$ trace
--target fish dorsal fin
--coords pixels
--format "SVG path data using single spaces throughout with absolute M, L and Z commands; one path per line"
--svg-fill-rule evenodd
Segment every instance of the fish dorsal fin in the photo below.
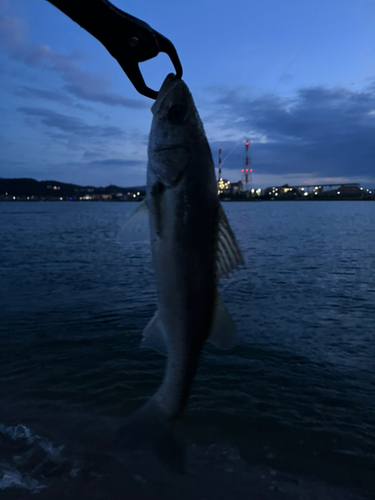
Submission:
M 210 335 L 208 341 L 218 348 L 227 350 L 233 348 L 237 341 L 238 337 L 238 330 L 229 313 L 224 302 L 218 292 L 217 294 L 215 305 L 214 316 Z
M 221 204 L 219 204 L 219 216 L 218 239 L 218 243 L 216 265 L 218 279 L 227 276 L 230 272 L 234 270 L 239 266 L 244 264 L 243 256 L 237 242 L 234 234 L 230 226 Z
M 162 354 L 167 356 L 168 352 L 167 347 L 167 340 L 164 327 L 160 319 L 157 311 L 146 327 L 144 329 L 142 334 L 143 338 L 141 345 L 143 347 L 152 349 Z
M 150 235 L 149 231 L 148 210 L 146 199 L 141 202 L 133 212 L 131 216 L 126 220 L 123 226 L 119 231 L 117 240 L 121 244 L 125 245 L 129 243 L 141 241 L 145 240 L 149 240 Z

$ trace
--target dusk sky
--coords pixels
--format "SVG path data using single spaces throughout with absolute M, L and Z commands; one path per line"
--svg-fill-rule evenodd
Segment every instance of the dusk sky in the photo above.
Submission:
M 218 146 L 223 150 L 223 176 L 232 181 L 239 180 L 244 161 L 244 141 L 249 137 L 254 187 L 285 184 L 358 182 L 365 187 L 375 187 L 375 2 L 371 0 L 285 0 L 191 0 L 183 2 L 168 0 L 115 0 L 114 5 L 143 20 L 172 41 L 177 49 L 184 69 L 184 79 L 190 88 L 203 121 L 216 163 Z M 99 42 L 45 0 L 0 0 L 0 177 L 23 177 L 104 186 L 111 183 L 126 186 L 146 184 L 147 145 L 152 116 L 150 109 L 153 101 L 137 93 L 118 64 Z M 146 81 L 152 88 L 158 88 L 172 67 L 166 55 L 140 65 Z

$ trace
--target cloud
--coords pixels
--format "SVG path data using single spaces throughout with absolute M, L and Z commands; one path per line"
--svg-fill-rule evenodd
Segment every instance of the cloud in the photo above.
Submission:
M 29 86 L 23 86 L 15 91 L 15 95 L 22 97 L 29 98 L 39 98 L 57 102 L 61 104 L 68 105 L 73 105 L 72 99 L 68 96 L 60 92 L 46 90 L 28 87 Z
M 93 166 L 107 166 L 132 167 L 143 166 L 145 165 L 145 161 L 141 160 L 132 160 L 118 159 L 116 158 L 114 159 L 96 160 L 88 162 L 88 165 Z
M 2 161 L 0 158 L 0 177 L 30 177 L 39 180 L 57 180 L 63 182 L 72 182 L 82 185 L 107 186 L 110 184 L 115 184 L 119 186 L 137 186 L 144 185 L 146 178 L 145 174 L 146 166 L 146 161 L 139 165 L 135 166 L 130 165 L 126 166 L 113 166 L 109 165 L 105 167 L 98 165 L 92 165 L 88 162 L 73 161 L 54 163 L 39 161 Z M 17 175 L 14 174 L 17 170 Z
M 106 90 L 108 83 L 100 81 L 97 77 L 93 78 L 94 73 L 90 73 L 91 77 L 88 79 L 88 73 L 81 72 L 80 81 L 74 85 L 67 85 L 63 88 L 69 92 L 79 98 L 90 101 L 102 103 L 113 106 L 121 106 L 136 109 L 145 109 L 149 108 L 149 104 L 143 101 L 127 98 L 119 94 L 108 92 Z M 77 80 L 77 73 L 74 79 Z
M 29 87 L 27 86 L 22 86 L 14 91 L 14 94 L 20 97 L 33 99 L 38 98 L 45 100 L 53 101 L 63 105 L 72 107 L 87 112 L 94 113 L 101 118 L 106 119 L 111 118 L 106 114 L 99 112 L 94 108 L 83 104 L 75 103 L 73 99 L 69 96 L 61 92 L 47 90 Z
M 318 177 L 350 177 L 355 175 L 374 181 L 375 177 L 374 165 L 375 151 L 375 88 L 373 83 L 359 93 L 343 88 L 328 89 L 323 87 L 301 88 L 292 98 L 284 99 L 274 95 L 265 95 L 255 98 L 245 96 L 243 92 L 230 91 L 218 98 L 215 103 L 220 112 L 216 111 L 217 119 L 220 124 L 218 134 L 223 136 L 230 131 L 234 135 L 251 138 L 250 153 L 255 173 L 282 175 L 304 173 Z M 229 169 L 242 168 L 244 158 L 243 142 L 239 148 L 238 142 L 217 140 L 211 144 L 213 148 L 223 147 L 223 158 L 232 151 L 223 167 Z
M 124 136 L 124 132 L 121 128 L 113 126 L 89 125 L 79 118 L 62 114 L 48 109 L 29 107 L 21 107 L 17 110 L 29 117 L 35 117 L 39 123 L 46 127 L 45 132 L 50 135 L 50 128 L 63 132 L 64 136 L 68 135 L 91 138 L 95 137 L 106 138 L 118 138 Z
M 19 18 L 5 15 L 0 13 L 0 46 L 10 57 L 31 67 L 40 68 L 58 73 L 66 83 L 65 90 L 77 97 L 88 101 L 97 102 L 112 106 L 121 106 L 134 109 L 144 109 L 149 108 L 149 103 L 145 100 L 132 99 L 109 91 L 111 83 L 107 77 L 96 73 L 84 71 L 79 67 L 78 63 L 83 57 L 78 53 L 67 55 L 55 52 L 46 44 L 31 44 L 27 42 L 27 25 Z

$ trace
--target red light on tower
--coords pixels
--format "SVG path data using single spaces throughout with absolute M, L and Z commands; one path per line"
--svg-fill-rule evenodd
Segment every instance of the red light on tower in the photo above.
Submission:
M 250 169 L 250 172 L 253 172 L 253 169 Z
M 249 145 L 249 141 L 246 142 L 246 147 L 250 146 Z
M 244 170 L 247 172 L 248 172 L 248 169 Z
M 244 169 L 242 169 L 241 171 L 243 174 L 244 170 Z

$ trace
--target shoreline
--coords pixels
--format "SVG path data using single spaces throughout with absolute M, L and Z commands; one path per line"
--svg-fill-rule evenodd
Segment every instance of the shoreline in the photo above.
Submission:
M 271 199 L 238 199 L 228 200 L 230 199 L 222 200 L 219 199 L 220 202 L 230 203 L 234 202 L 235 203 L 239 202 L 247 203 L 272 202 L 270 203 L 289 202 L 300 202 L 304 203 L 309 202 L 340 202 L 345 201 L 358 202 L 362 202 L 375 201 L 375 198 L 357 199 L 350 198 L 332 199 L 284 199 L 278 198 L 280 199 L 269 200 Z M 144 199 L 134 200 L 65 200 L 31 200 L 21 199 L 19 200 L 0 200 L 0 203 L 70 203 L 140 203 Z

